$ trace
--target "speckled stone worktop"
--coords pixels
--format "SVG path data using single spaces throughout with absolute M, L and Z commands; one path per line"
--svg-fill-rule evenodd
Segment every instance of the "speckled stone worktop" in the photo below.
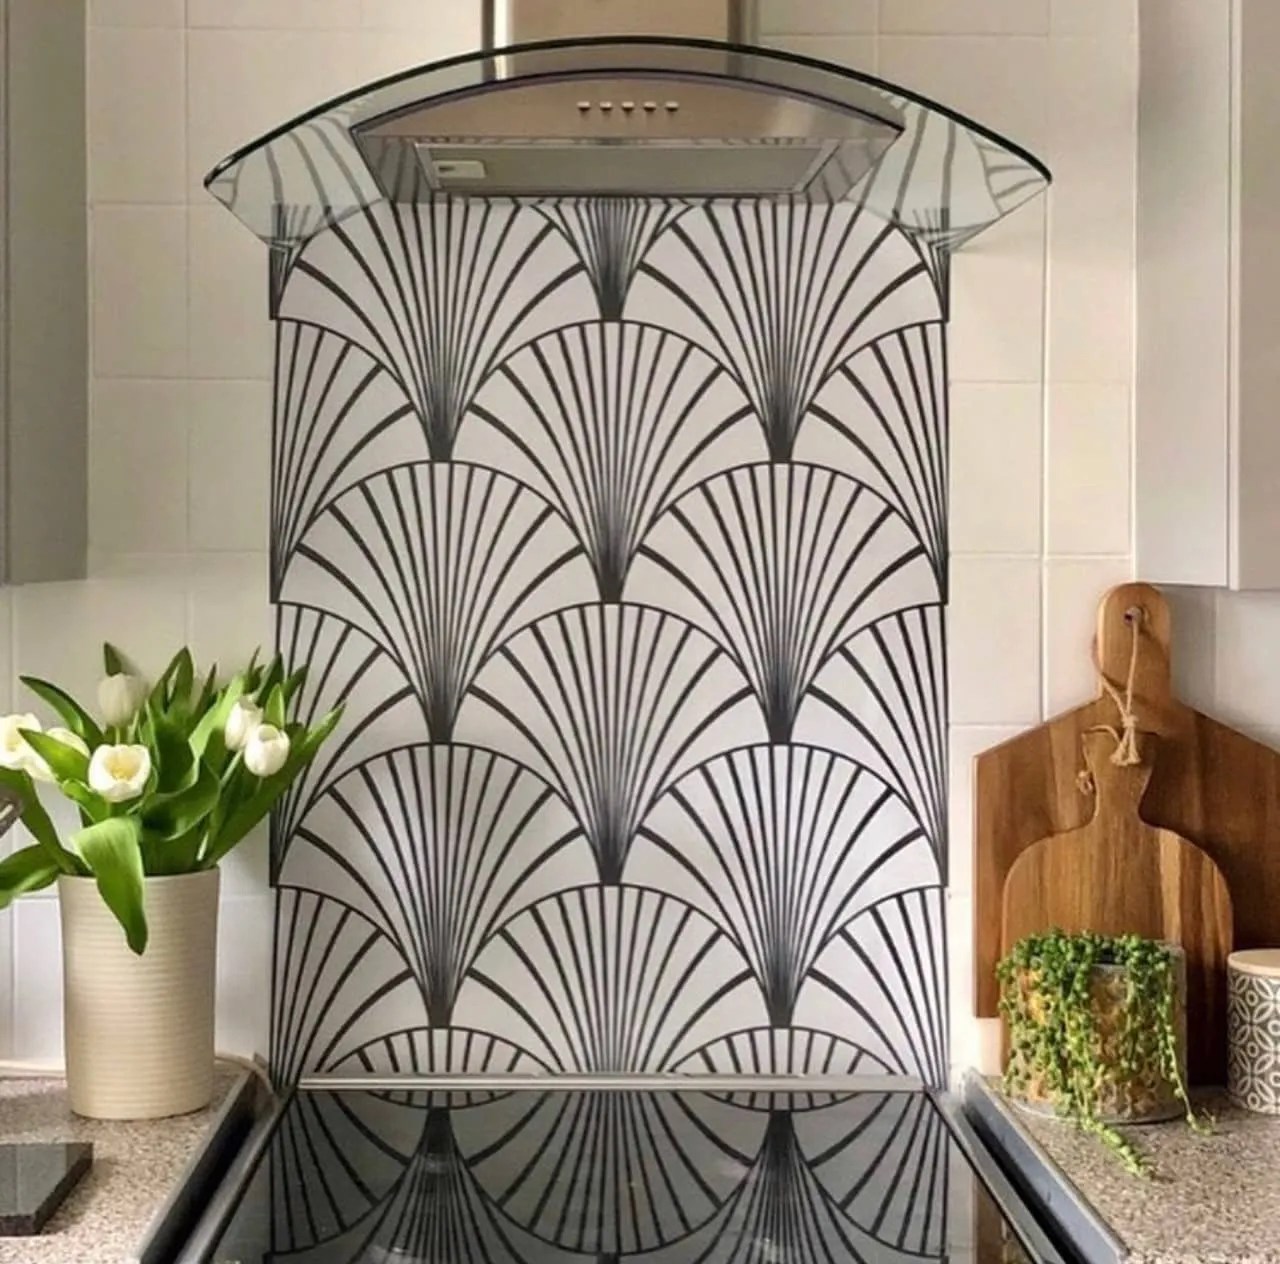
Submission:
M 0 1080 L 0 1142 L 83 1140 L 94 1144 L 94 1159 L 92 1168 L 37 1237 L 0 1238 L 0 1264 L 122 1264 L 136 1260 L 135 1247 L 157 1210 L 169 1195 L 242 1070 L 238 1067 L 219 1065 L 212 1106 L 200 1112 L 164 1120 L 130 1123 L 85 1120 L 70 1113 L 62 1080 L 20 1079 Z
M 1197 1103 L 1217 1118 L 1212 1135 L 1198 1136 L 1183 1123 L 1152 1125 L 1126 1130 L 1155 1161 L 1155 1176 L 1147 1181 L 1129 1176 L 1100 1144 L 1067 1124 L 1018 1112 L 1018 1120 L 1112 1230 L 1131 1264 L 1280 1264 L 1280 1117 L 1256 1115 L 1233 1107 L 1222 1092 L 1202 1095 Z

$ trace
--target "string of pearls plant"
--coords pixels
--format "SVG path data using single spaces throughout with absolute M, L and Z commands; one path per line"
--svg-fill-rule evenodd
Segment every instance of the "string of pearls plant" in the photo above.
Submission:
M 1103 1142 L 1133 1175 L 1150 1176 L 1150 1163 L 1143 1151 L 1102 1118 L 1104 1102 L 1130 1100 L 1135 1094 L 1174 1094 L 1193 1130 L 1207 1131 L 1208 1121 L 1197 1116 L 1190 1103 L 1183 1073 L 1175 1014 L 1177 987 L 1174 956 L 1168 945 L 1135 935 L 1109 937 L 1087 932 L 1072 934 L 1056 929 L 1021 940 L 996 968 L 1001 990 L 1000 1008 L 1009 1030 L 1009 1056 L 1004 1079 L 1005 1091 L 1012 1096 L 1048 1098 L 1057 1114 Z M 1100 1022 L 1097 967 L 1116 966 L 1123 968 L 1123 1003 L 1112 1022 Z

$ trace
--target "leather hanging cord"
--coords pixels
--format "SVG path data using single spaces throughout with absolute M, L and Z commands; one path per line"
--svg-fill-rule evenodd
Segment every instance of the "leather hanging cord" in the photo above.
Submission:
M 1122 767 L 1139 765 L 1142 761 L 1137 739 L 1138 719 L 1133 706 L 1143 613 L 1141 607 L 1130 607 L 1125 613 L 1124 618 L 1130 629 L 1131 637 L 1130 655 L 1125 690 L 1123 696 L 1110 681 L 1098 662 L 1096 644 L 1094 650 L 1095 663 L 1103 689 L 1116 706 L 1119 713 L 1120 726 L 1102 725 L 1093 726 L 1088 732 L 1107 732 L 1117 744 L 1110 758 L 1112 764 Z M 1093 778 L 1085 768 L 1076 778 L 1082 793 L 1093 793 Z

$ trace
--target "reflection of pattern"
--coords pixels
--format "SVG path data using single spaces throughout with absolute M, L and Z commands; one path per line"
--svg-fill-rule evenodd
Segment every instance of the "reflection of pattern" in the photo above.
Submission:
M 787 1264 L 833 1261 L 890 1263 L 957 1258 L 969 1227 L 951 1220 L 957 1178 L 970 1199 L 984 1200 L 971 1173 L 959 1163 L 947 1126 L 926 1096 L 910 1093 L 859 1092 L 812 1105 L 779 1092 L 765 1109 L 748 1109 L 722 1096 L 701 1093 L 563 1092 L 453 1093 L 411 1090 L 393 1099 L 384 1093 L 300 1093 L 287 1111 L 268 1151 L 272 1191 L 271 1244 L 262 1240 L 263 1227 L 244 1215 L 218 1249 L 257 1259 L 270 1245 L 276 1256 L 331 1262 L 390 1258 L 571 1264 L 642 1258 L 667 1264 L 770 1259 Z
M 586 202 L 518 206 L 464 201 L 358 209 L 313 237 L 280 267 L 272 490 L 273 577 L 281 648 L 312 666 L 300 700 L 306 715 L 345 705 L 336 738 L 287 797 L 273 824 L 272 874 L 279 887 L 272 1038 L 274 1073 L 585 1071 L 890 1071 L 942 1082 L 947 1072 L 943 919 L 946 696 L 944 650 L 946 406 L 939 256 L 859 206 Z M 781 1140 L 750 1196 L 698 1210 L 705 1233 L 724 1215 L 750 1218 L 769 1188 L 812 1189 Z M 504 1215 L 478 1233 L 497 1259 L 513 1254 L 521 1230 Z M 837 1253 L 863 1249 L 824 1213 L 802 1227 Z M 461 1186 L 450 1194 L 459 1216 L 476 1210 Z M 667 1251 L 666 1229 L 634 1238 Z

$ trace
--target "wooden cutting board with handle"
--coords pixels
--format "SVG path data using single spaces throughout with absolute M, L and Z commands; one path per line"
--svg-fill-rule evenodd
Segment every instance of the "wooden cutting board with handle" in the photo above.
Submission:
M 1094 785 L 1094 817 L 1083 827 L 1039 840 L 1023 851 L 1008 872 L 1003 891 L 1001 947 L 1002 955 L 1024 936 L 1052 928 L 1114 935 L 1132 933 L 1182 944 L 1187 960 L 1188 1063 L 1192 1080 L 1211 1078 L 1220 1059 L 1221 1036 L 1226 1022 L 1226 961 L 1232 949 L 1232 905 L 1225 878 L 1206 852 L 1172 831 L 1146 824 L 1139 816 L 1139 806 L 1159 755 L 1157 740 L 1144 734 L 1142 765 L 1118 766 L 1111 761 L 1117 742 L 1105 731 L 1083 736 L 1084 758 Z
M 1174 695 L 1171 681 L 1172 623 L 1168 603 L 1156 587 L 1134 582 L 1110 590 L 1100 604 L 1095 650 L 1098 667 L 1116 689 L 1124 689 L 1132 644 L 1130 612 L 1137 612 L 1140 651 L 1135 679 L 1134 708 L 1141 729 L 1159 739 L 1147 790 L 1140 802 L 1140 819 L 1191 840 L 1210 856 L 1226 879 L 1233 905 L 1236 948 L 1280 946 L 1280 753 L 1183 703 Z M 1078 775 L 1083 766 L 1082 737 L 1098 724 L 1117 725 L 1117 710 L 1110 696 L 1100 690 L 1099 696 L 978 755 L 974 767 L 975 838 L 974 849 L 975 991 L 978 1016 L 997 1017 L 998 989 L 994 972 L 1000 954 L 1004 881 L 1021 854 L 1042 838 L 1083 827 L 1093 817 L 1093 798 L 1079 790 Z M 1211 1079 L 1221 1083 L 1225 1073 L 1225 1032 L 1219 1032 L 1221 1055 Z

